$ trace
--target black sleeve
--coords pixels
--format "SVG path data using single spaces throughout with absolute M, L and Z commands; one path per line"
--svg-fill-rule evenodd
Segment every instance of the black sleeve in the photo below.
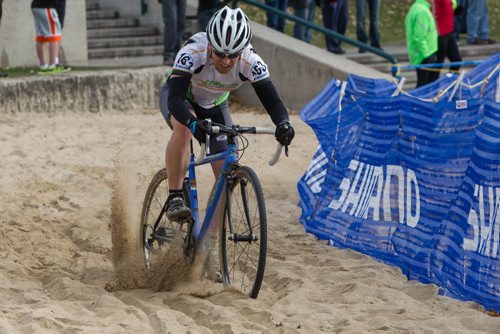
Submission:
M 190 122 L 196 119 L 189 111 L 186 105 L 185 98 L 189 88 L 190 84 L 190 78 L 186 77 L 172 77 L 168 79 L 169 88 L 168 101 L 168 108 L 173 117 L 178 121 L 187 127 L 189 127 Z
M 283 121 L 288 119 L 288 114 L 287 110 L 279 96 L 277 92 L 275 87 L 270 78 L 267 78 L 254 83 L 252 85 L 259 99 L 264 107 L 271 118 L 274 124 L 277 125 Z

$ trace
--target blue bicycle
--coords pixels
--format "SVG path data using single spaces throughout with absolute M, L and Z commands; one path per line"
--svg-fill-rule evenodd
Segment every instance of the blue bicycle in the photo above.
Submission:
M 226 134 L 228 142 L 228 150 L 212 155 L 207 155 L 203 144 L 197 158 L 194 154 L 192 141 L 188 172 L 184 181 L 183 190 L 186 201 L 193 215 L 184 222 L 170 222 L 166 217 L 166 201 L 168 194 L 166 169 L 159 170 L 150 183 L 143 204 L 141 217 L 142 237 L 142 245 L 146 267 L 151 268 L 155 256 L 178 236 L 181 235 L 184 254 L 193 260 L 199 252 L 205 250 L 205 240 L 212 226 L 218 228 L 220 275 L 225 286 L 237 289 L 253 298 L 257 298 L 263 279 L 266 261 L 267 241 L 267 223 L 264 196 L 260 182 L 255 172 L 251 168 L 238 164 L 244 151 L 248 146 L 248 141 L 242 134 L 274 134 L 274 129 L 266 128 L 232 126 L 230 127 L 213 123 L 212 128 L 213 134 Z M 214 162 L 220 160 L 224 161 L 223 169 L 212 190 L 203 222 L 200 224 L 195 168 L 198 166 Z M 278 149 L 269 164 L 274 165 L 280 156 L 282 147 L 278 144 Z M 242 147 L 237 144 L 238 137 Z

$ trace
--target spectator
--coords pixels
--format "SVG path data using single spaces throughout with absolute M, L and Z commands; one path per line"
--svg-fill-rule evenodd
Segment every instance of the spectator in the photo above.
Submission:
M 286 20 L 285 18 L 274 13 L 268 12 L 267 13 L 267 26 L 273 29 L 277 30 L 284 33 Z M 286 13 L 287 11 L 288 4 L 288 0 L 266 0 L 265 3 L 269 6 L 273 7 L 282 11 Z
M 62 69 L 57 66 L 57 60 L 59 55 L 59 51 L 61 38 L 61 27 L 56 9 L 58 0 L 33 0 L 31 5 L 32 11 L 34 17 L 36 34 L 36 49 L 39 65 L 39 74 L 50 74 L 62 72 Z M 49 57 L 48 62 L 46 60 L 45 51 L 47 44 Z
M 1 23 L 2 11 L 2 4 L 3 0 L 0 0 L 0 21 Z M 0 77 L 7 77 L 8 75 L 7 73 L 3 72 L 0 71 Z
M 436 52 L 438 48 L 438 36 L 434 19 L 431 10 L 431 0 L 415 0 L 408 12 L 405 18 L 405 27 L 409 60 L 412 65 L 417 65 L 435 63 L 437 59 Z M 439 77 L 438 73 L 424 68 L 420 69 L 417 68 L 417 88 L 434 81 Z
M 322 0 L 322 4 L 323 24 L 325 28 L 335 31 L 340 34 L 344 35 L 346 31 L 348 20 L 348 0 Z M 345 54 L 345 51 L 341 47 L 341 40 L 331 37 L 325 35 L 326 44 L 327 50 L 336 54 Z
M 314 22 L 314 15 L 316 4 L 316 0 L 290 0 L 291 3 L 294 10 L 294 15 L 310 22 Z M 311 34 L 310 29 L 301 24 L 296 22 L 293 29 L 293 37 L 309 43 L 311 39 Z
M 57 3 L 56 10 L 58 14 L 59 19 L 61 26 L 61 30 L 64 26 L 65 12 L 66 4 L 66 0 L 58 0 Z
M 460 34 L 464 32 L 466 32 L 466 17 L 465 17 L 467 5 L 467 0 L 458 0 L 456 4 L 456 6 L 454 10 L 454 32 L 455 38 L 457 42 L 457 45 L 460 45 Z
M 198 9 L 197 13 L 198 17 L 198 22 L 200 31 L 205 31 L 208 23 L 213 14 L 230 2 L 232 0 L 198 0 Z
M 162 11 L 164 26 L 164 42 L 163 63 L 167 66 L 172 66 L 176 55 L 183 43 L 183 37 L 185 26 L 186 4 L 186 0 L 159 0 L 162 4 Z
M 467 43 L 474 45 L 495 44 L 495 40 L 490 39 L 489 36 L 488 10 L 486 0 L 475 0 L 473 1 L 468 1 L 467 12 Z
M 66 0 L 58 0 L 56 10 L 58 14 L 59 19 L 61 26 L 61 31 L 62 31 L 64 24 L 65 12 L 66 4 Z M 60 63 L 60 58 L 59 56 L 56 60 L 56 66 L 60 68 L 63 72 L 66 72 L 71 71 L 71 68 Z M 64 55 L 64 50 L 61 44 L 59 53 L 60 55 Z
M 443 63 L 446 57 L 452 62 L 460 62 L 462 60 L 454 34 L 454 15 L 453 0 L 434 0 L 434 9 L 435 21 L 437 22 L 438 34 L 438 40 L 437 63 Z M 460 66 L 451 66 L 449 70 L 458 71 Z
M 371 46 L 377 48 L 381 49 L 380 41 L 379 22 L 380 0 L 356 0 L 356 27 L 357 39 L 361 42 L 366 44 L 368 41 L 368 37 L 366 33 L 365 24 L 365 15 L 366 5 L 368 5 L 370 27 L 369 28 L 369 41 Z M 367 51 L 360 48 L 358 53 L 363 53 Z

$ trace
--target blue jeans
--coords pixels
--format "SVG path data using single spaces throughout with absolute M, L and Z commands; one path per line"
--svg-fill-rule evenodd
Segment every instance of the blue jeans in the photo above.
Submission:
M 299 8 L 294 6 L 294 15 L 301 18 L 309 21 L 310 22 L 314 23 L 314 17 L 316 4 L 315 0 L 309 0 L 307 6 L 303 8 Z M 312 37 L 312 33 L 310 29 L 300 24 L 295 23 L 293 30 L 293 37 L 304 41 L 309 43 Z
M 277 30 L 281 32 L 284 32 L 285 28 L 286 19 L 273 13 L 269 12 L 267 12 L 267 26 L 273 29 Z M 269 6 L 273 7 L 282 11 L 286 13 L 288 5 L 288 0 L 266 0 L 265 3 Z
M 369 38 L 370 44 L 374 47 L 380 47 L 379 17 L 380 7 L 380 0 L 356 0 L 356 29 L 358 42 L 359 41 L 363 43 L 368 43 L 368 37 L 366 33 L 365 24 L 365 16 L 366 5 L 368 5 L 369 17 L 370 24 L 369 33 Z
M 346 31 L 347 27 L 348 19 L 348 9 L 347 0 L 337 0 L 337 3 L 331 3 L 327 1 L 323 1 L 322 5 L 323 23 L 324 27 L 332 30 L 344 35 Z M 341 40 L 332 37 L 325 36 L 327 50 L 332 52 L 340 50 Z
M 162 10 L 164 26 L 164 51 L 163 56 L 164 60 L 174 58 L 181 46 L 185 27 L 186 5 L 186 0 L 162 0 Z
M 486 0 L 476 0 L 468 2 L 467 13 L 467 42 L 470 43 L 476 38 L 483 39 L 488 39 L 489 35 L 488 15 L 488 11 L 486 3 Z

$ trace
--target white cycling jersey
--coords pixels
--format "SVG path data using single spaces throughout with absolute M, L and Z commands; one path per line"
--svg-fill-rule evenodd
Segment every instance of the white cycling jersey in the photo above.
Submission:
M 230 92 L 235 90 L 242 85 L 245 79 L 253 83 L 270 77 L 268 67 L 257 53 L 253 49 L 251 45 L 246 46 L 238 62 L 228 74 L 220 74 L 216 69 L 208 54 L 208 40 L 205 32 L 201 32 L 192 36 L 180 50 L 177 54 L 173 68 L 173 74 L 178 71 L 192 74 L 190 91 L 187 97 L 202 107 L 209 109 L 227 100 Z

